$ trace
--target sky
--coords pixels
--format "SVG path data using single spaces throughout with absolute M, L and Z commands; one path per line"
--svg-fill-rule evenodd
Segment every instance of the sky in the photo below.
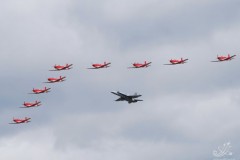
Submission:
M 221 158 L 240 160 L 240 144 L 238 139 L 240 132 L 240 123 L 239 119 L 240 107 L 240 76 L 238 70 L 240 66 L 239 44 L 240 30 L 240 13 L 239 8 L 240 2 L 236 0 L 204 0 L 200 1 L 188 0 L 120 0 L 104 0 L 100 1 L 92 0 L 21 0 L 1 0 L 0 5 L 0 53 L 1 57 L 0 70 L 1 83 L 0 132 L 0 159 L 50 160 L 55 159 L 61 160 L 74 159 L 97 160 L 162 160 L 204 160 L 215 159 L 213 152 L 226 143 L 230 141 L 232 156 L 225 155 Z M 127 94 L 139 93 L 144 101 L 132 104 L 125 102 L 114 102 L 118 97 L 112 94 L 111 91 L 120 91 Z M 73 64 L 73 70 L 59 72 L 50 72 L 54 64 Z M 24 101 L 34 101 L 41 100 L 43 105 L 37 108 L 24 109 L 20 108 Z M 227 62 L 215 63 L 209 62 L 217 59 L 217 55 L 228 55 L 236 55 L 235 59 Z M 27 94 L 34 88 L 42 88 L 46 86 L 51 88 L 51 92 L 46 94 L 34 95 Z M 67 77 L 65 82 L 56 84 L 43 84 L 50 77 L 57 77 L 61 75 Z M 92 63 L 102 63 L 111 61 L 111 67 L 97 70 L 88 70 Z M 127 69 L 135 62 L 141 63 L 145 61 L 153 62 L 150 67 L 141 69 Z M 10 125 L 13 117 L 18 118 L 31 117 L 31 123 L 16 125 Z M 168 66 L 169 59 L 189 58 L 188 62 L 183 65 Z

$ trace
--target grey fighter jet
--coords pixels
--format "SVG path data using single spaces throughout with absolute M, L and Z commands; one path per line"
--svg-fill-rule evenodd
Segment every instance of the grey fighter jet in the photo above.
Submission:
M 130 104 L 131 103 L 135 103 L 139 101 L 143 101 L 144 100 L 137 99 L 135 99 L 139 97 L 143 95 L 139 95 L 135 93 L 134 95 L 127 95 L 122 93 L 118 91 L 116 92 L 111 92 L 111 93 L 116 95 L 120 97 L 121 98 L 119 98 L 114 101 L 126 101 Z

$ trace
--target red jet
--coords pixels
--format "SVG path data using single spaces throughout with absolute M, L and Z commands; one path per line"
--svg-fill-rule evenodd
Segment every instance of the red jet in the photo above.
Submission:
M 61 82 L 65 81 L 65 77 L 66 79 L 65 75 L 64 77 L 60 76 L 59 78 L 48 78 L 48 82 L 43 82 L 46 83 L 50 83 Z
M 218 61 L 210 61 L 213 62 L 219 62 L 232 60 L 236 55 L 230 56 L 230 54 L 227 55 L 229 56 L 217 56 Z
M 54 65 L 55 70 L 49 70 L 51 71 L 55 71 L 68 70 L 72 69 L 72 67 L 70 67 L 74 64 L 66 64 L 65 66 L 59 65 Z
M 22 104 L 26 107 L 21 107 L 19 108 L 24 108 L 37 107 L 41 105 L 41 101 L 36 101 L 34 102 L 24 102 L 24 104 Z
M 134 66 L 132 67 L 127 67 L 130 68 L 140 68 L 149 67 L 152 62 L 146 62 L 146 61 L 143 63 L 135 63 L 131 64 Z
M 17 119 L 13 118 L 13 122 L 15 123 L 8 123 L 11 124 L 15 124 L 26 123 L 31 122 L 30 119 L 32 118 L 25 117 L 25 119 Z
M 187 63 L 185 62 L 189 59 L 185 59 L 181 58 L 180 60 L 175 59 L 171 59 L 169 62 L 171 63 L 169 64 L 163 64 L 166 65 L 171 65 L 182 64 Z
M 29 94 L 34 94 L 47 93 L 51 91 L 48 91 L 52 88 L 48 88 L 46 87 L 43 89 L 34 89 L 34 87 L 32 91 L 34 92 Z
M 92 64 L 93 68 L 87 68 L 90 69 L 97 69 L 111 67 L 108 65 L 112 64 L 110 62 L 108 63 L 104 62 L 103 64 Z

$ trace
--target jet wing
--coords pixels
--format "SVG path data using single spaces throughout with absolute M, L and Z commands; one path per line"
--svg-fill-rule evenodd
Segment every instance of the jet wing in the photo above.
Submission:
M 126 99 L 120 98 L 119 98 L 114 101 L 124 101 Z
M 125 99 L 129 99 L 130 97 L 122 93 L 118 92 L 115 94 Z
M 128 98 L 133 98 L 131 99 L 136 98 L 143 96 L 136 93 L 133 95 L 127 95 Z
M 120 92 L 115 93 L 117 92 L 111 92 L 111 93 L 116 95 L 119 96 L 121 95 L 117 94 Z
M 121 99 L 129 101 L 128 100 L 132 98 L 122 93 L 118 92 L 110 92 L 116 95 L 121 97 Z
M 142 95 L 131 95 L 126 97 L 130 98 L 137 98 L 141 96 Z

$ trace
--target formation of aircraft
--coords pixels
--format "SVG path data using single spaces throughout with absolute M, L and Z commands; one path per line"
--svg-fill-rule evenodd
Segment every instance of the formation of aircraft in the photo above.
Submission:
M 52 83 L 61 82 L 65 81 L 65 78 L 67 77 L 63 76 L 64 77 L 60 76 L 59 78 L 48 78 L 48 82 L 43 82 L 46 83 Z
M 144 101 L 136 98 L 142 97 L 141 96 L 143 95 L 136 94 L 132 95 L 128 95 L 120 92 L 118 91 L 116 92 L 112 91 L 111 93 L 120 97 L 114 101 L 126 101 L 130 104 L 131 103 L 135 103 L 139 101 Z M 68 64 L 64 65 L 54 65 L 54 70 L 49 70 L 52 71 L 57 71 L 68 70 L 72 69 L 72 65 L 74 64 Z M 237 55 L 232 55 L 228 54 L 227 56 L 217 56 L 217 60 L 215 61 L 210 61 L 213 62 L 218 62 L 229 61 L 233 59 Z M 149 67 L 152 62 L 143 61 L 145 62 L 143 63 L 133 63 L 132 66 L 127 68 L 145 68 Z M 24 108 L 37 107 L 41 105 L 41 101 L 37 101 L 37 100 L 34 102 L 24 102 L 23 105 L 25 107 L 21 107 L 19 108 Z M 172 59 L 168 61 L 171 63 L 167 64 L 163 64 L 165 65 L 169 65 L 184 64 L 189 59 L 185 59 L 181 58 L 182 59 Z M 89 69 L 93 69 L 108 68 L 111 63 L 109 62 L 105 62 L 102 64 L 92 64 L 92 67 L 94 68 L 87 68 Z M 59 78 L 47 78 L 48 82 L 43 82 L 46 83 L 50 83 L 61 82 L 65 81 L 66 76 L 59 76 Z M 43 89 L 37 89 L 33 88 L 32 93 L 29 94 L 38 94 L 51 92 L 50 91 L 51 88 L 44 87 Z M 25 117 L 24 119 L 14 118 L 13 117 L 13 122 L 15 123 L 9 123 L 12 124 L 18 124 L 31 122 L 30 121 L 31 118 Z
M 135 63 L 131 64 L 134 66 L 132 67 L 127 67 L 130 68 L 140 68 L 149 67 L 152 62 L 148 62 L 146 61 L 143 63 Z
M 232 55 L 232 57 L 229 53 L 227 56 L 217 56 L 217 59 L 219 60 L 215 61 L 210 61 L 213 62 L 217 62 L 228 61 L 234 59 L 234 57 L 237 55 Z
M 37 101 L 37 100 L 34 102 L 24 102 L 23 105 L 25 107 L 21 107 L 19 108 L 24 108 L 37 107 L 41 105 L 41 101 Z
M 135 103 L 139 101 L 143 101 L 144 100 L 137 99 L 135 99 L 139 97 L 143 95 L 139 95 L 135 93 L 134 95 L 127 95 L 122 93 L 118 91 L 116 92 L 112 91 L 111 93 L 116 95 L 120 97 L 121 98 L 119 98 L 114 101 L 126 101 L 130 104 L 131 103 Z
M 52 71 L 56 71 L 69 70 L 73 68 L 71 66 L 74 64 L 67 64 L 65 65 L 54 65 L 55 70 L 49 70 Z M 26 108 L 37 107 L 41 105 L 41 101 L 37 101 L 37 100 L 34 102 L 24 102 L 23 105 L 25 107 L 19 107 L 22 108 Z M 43 89 L 37 89 L 33 88 L 32 93 L 28 93 L 31 94 L 38 94 L 51 92 L 50 91 L 51 88 L 44 87 Z M 59 78 L 47 78 L 48 82 L 43 82 L 46 83 L 50 83 L 61 82 L 65 81 L 66 76 L 59 76 Z M 30 121 L 31 118 L 25 117 L 25 119 L 21 119 L 17 118 L 18 119 L 13 118 L 13 122 L 15 123 L 8 123 L 11 124 L 18 124 L 31 122 Z
M 104 62 L 103 64 L 95 63 L 97 64 L 92 64 L 92 67 L 94 68 L 86 68 L 89 69 L 95 69 L 106 68 L 111 67 L 108 65 L 112 64 L 110 62 L 106 63 L 108 62 Z
M 55 70 L 48 70 L 51 71 L 56 71 L 69 70 L 73 68 L 71 66 L 74 64 L 67 64 L 65 65 L 54 65 Z
M 16 124 L 27 123 L 32 122 L 30 120 L 31 118 L 26 117 L 23 119 L 15 118 L 17 119 L 13 118 L 13 122 L 15 123 L 8 123 L 11 124 Z
M 166 65 L 171 65 L 182 64 L 187 63 L 185 62 L 189 59 L 185 59 L 181 58 L 182 59 L 172 59 L 168 61 L 171 63 L 167 64 L 163 64 Z

